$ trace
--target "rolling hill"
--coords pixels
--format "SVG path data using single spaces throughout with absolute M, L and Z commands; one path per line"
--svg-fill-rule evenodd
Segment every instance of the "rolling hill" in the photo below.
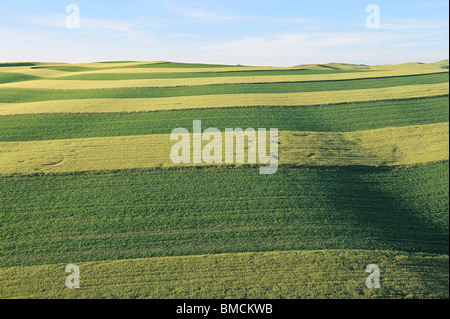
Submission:
M 449 86 L 448 59 L 436 63 L 369 66 L 340 63 L 295 66 L 288 68 L 128 61 L 74 64 L 52 63 L 0 63 L 0 298 L 410 298 L 449 298 Z M 177 127 L 192 128 L 193 120 L 202 120 L 203 128 L 279 128 L 279 167 L 277 173 L 268 176 L 259 174 L 259 164 L 174 164 L 170 159 L 170 132 Z M 81 268 L 81 289 L 65 288 L 65 265 L 74 263 Z M 368 289 L 365 285 L 367 264 L 378 264 L 381 271 L 381 289 Z

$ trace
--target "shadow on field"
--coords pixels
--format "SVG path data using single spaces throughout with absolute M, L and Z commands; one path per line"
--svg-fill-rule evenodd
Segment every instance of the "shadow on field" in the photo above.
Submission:
M 449 192 L 449 169 L 448 162 L 406 168 L 359 166 L 300 168 L 292 169 L 309 169 L 315 173 L 306 175 L 313 193 L 317 194 L 317 209 L 329 211 L 331 216 L 324 217 L 323 222 L 337 225 L 346 224 L 345 228 L 335 232 L 339 237 L 332 246 L 341 246 L 347 249 L 395 250 L 409 252 L 419 252 L 449 254 L 449 218 L 448 214 Z M 319 120 L 315 121 L 316 131 L 330 131 L 330 126 L 327 122 Z M 390 123 L 388 115 L 379 114 L 376 121 Z M 296 185 L 295 177 L 288 182 Z M 366 117 L 361 113 L 361 118 Z
M 317 206 L 331 213 L 324 222 L 330 222 L 337 225 L 347 225 L 344 229 L 345 234 L 340 242 L 345 243 L 346 249 L 396 250 L 410 252 L 443 253 L 448 254 L 448 216 L 446 205 L 446 192 L 439 192 L 446 187 L 444 178 L 448 178 L 448 172 L 442 171 L 445 164 L 437 164 L 437 166 L 411 168 L 407 169 L 391 169 L 360 167 L 317 169 L 312 176 L 310 186 L 316 189 L 317 194 L 326 194 L 324 198 L 317 197 Z M 434 188 L 422 189 L 433 180 Z M 419 194 L 422 190 L 426 193 Z

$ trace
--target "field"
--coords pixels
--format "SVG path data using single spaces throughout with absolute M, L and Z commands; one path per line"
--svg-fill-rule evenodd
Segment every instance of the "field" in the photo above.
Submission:
M 296 166 L 347 166 L 352 165 L 375 166 L 406 166 L 447 160 L 449 156 L 448 142 L 449 136 L 448 123 L 388 128 L 374 130 L 338 133 L 334 132 L 280 131 L 279 136 L 279 163 L 283 165 Z M 0 144 L 2 151 L 0 155 L 0 176 L 18 175 L 27 175 L 39 173 L 70 173 L 107 170 L 140 168 L 144 169 L 209 165 L 221 165 L 225 163 L 176 164 L 172 162 L 170 155 L 172 144 L 168 142 L 171 135 L 159 134 L 44 141 L 6 142 Z M 222 160 L 225 155 L 225 141 L 222 139 Z M 209 141 L 202 141 L 203 148 Z M 235 148 L 233 157 L 238 156 Z M 233 162 L 233 166 L 239 165 Z
M 441 298 L 439 292 L 448 281 L 448 261 L 447 257 L 425 254 L 403 253 L 384 251 L 317 250 L 319 251 L 298 251 L 255 253 L 239 253 L 181 257 L 161 257 L 141 259 L 80 263 L 86 278 L 82 289 L 67 289 L 62 283 L 65 279 L 65 265 L 59 264 L 25 267 L 12 267 L 0 270 L 3 277 L 14 278 L 0 288 L 0 293 L 3 297 L 40 298 L 183 298 L 187 296 L 194 298 L 213 298 L 217 299 L 236 298 L 387 298 Z M 383 270 L 383 291 L 360 288 L 365 279 L 365 274 L 360 267 L 361 263 L 369 264 L 375 258 Z M 29 278 L 39 277 L 39 281 L 30 282 Z
M 301 249 L 372 249 L 439 253 L 448 255 L 448 216 L 445 211 L 448 191 L 448 172 L 446 162 L 431 165 L 402 169 L 364 169 L 354 170 L 330 168 L 306 170 L 283 168 L 270 179 L 258 174 L 256 169 L 209 169 L 144 171 L 87 175 L 77 175 L 14 177 L 0 180 L 2 189 L 7 191 L 1 205 L 8 213 L 2 215 L 2 231 L 3 255 L 0 261 L 1 266 L 46 264 L 68 260 L 87 261 L 174 255 L 195 255 L 209 253 Z
M 89 63 L 77 65 L 36 63 L 1 63 L 0 71 L 0 298 L 402 298 L 449 298 L 449 85 L 448 60 L 435 63 L 374 66 L 343 64 L 315 65 L 281 68 L 150 62 Z M 202 128 L 279 128 L 279 169 L 274 175 L 259 175 L 259 164 L 173 164 L 169 155 L 174 142 L 168 136 L 174 128 L 184 127 L 192 132 L 193 120 L 202 120 Z M 73 263 L 81 267 L 81 289 L 65 288 L 65 265 Z M 381 271 L 381 289 L 368 289 L 365 285 L 367 264 L 377 264 Z

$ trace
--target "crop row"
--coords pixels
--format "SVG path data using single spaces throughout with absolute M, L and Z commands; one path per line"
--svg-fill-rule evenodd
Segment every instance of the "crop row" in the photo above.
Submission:
M 351 70 L 327 69 L 321 70 L 299 69 L 286 69 L 282 70 L 278 69 L 270 70 L 271 69 L 263 70 L 265 69 L 250 71 L 235 71 L 231 70 L 219 72 L 200 72 L 178 73 L 167 72 L 163 73 L 89 73 L 85 72 L 82 74 L 68 75 L 52 78 L 52 80 L 88 80 L 93 81 L 116 80 L 150 79 L 197 78 L 227 77 L 234 76 L 232 77 L 241 76 L 264 76 L 287 75 L 298 75 L 321 74 L 349 73 L 352 72 L 367 72 L 367 70 L 359 71 L 361 70 Z
M 448 254 L 448 214 L 449 170 L 448 162 L 403 169 L 363 168 L 345 169 L 327 168 L 305 170 L 280 168 L 276 174 L 268 176 L 260 175 L 257 169 L 202 169 L 143 171 L 100 174 L 0 178 L 0 240 L 2 244 L 0 267 L 11 266 L 104 260 L 251 251 L 338 249 L 394 250 Z
M 328 91 L 351 89 L 360 89 L 390 87 L 398 86 L 443 83 L 448 82 L 449 78 L 448 72 L 431 74 L 425 74 L 402 76 L 390 76 L 384 72 L 372 72 L 367 74 L 356 73 L 340 74 L 335 79 L 330 75 L 296 75 L 221 77 L 209 78 L 153 79 L 121 80 L 96 81 L 82 80 L 70 80 L 64 81 L 52 80 L 26 81 L 0 84 L 0 88 L 55 90 L 87 90 L 137 88 L 189 88 L 193 87 L 207 94 L 261 93 L 282 93 Z
M 143 168 L 161 168 L 190 166 L 225 165 L 225 150 L 232 150 L 234 159 L 230 159 L 234 163 L 260 164 L 259 149 L 262 144 L 255 131 L 253 138 L 256 143 L 252 150 L 239 147 L 226 142 L 225 135 L 215 138 L 215 147 L 209 155 L 214 155 L 214 163 L 209 164 L 205 157 L 201 164 L 195 164 L 192 137 L 188 137 L 189 163 L 176 163 L 171 157 L 172 149 L 178 141 L 171 140 L 169 135 L 148 135 L 61 140 L 12 142 L 0 142 L 0 163 L 0 176 L 17 174 L 26 175 L 38 173 L 66 173 Z M 386 128 L 375 130 L 337 133 L 333 132 L 300 132 L 280 131 L 278 140 L 279 158 L 279 165 L 302 166 L 395 166 L 414 165 L 449 160 L 449 149 L 448 145 L 449 133 L 448 122 L 417 126 Z M 211 141 L 203 140 L 202 149 Z M 255 158 L 251 161 L 247 160 L 251 153 Z M 237 161 L 238 156 L 243 162 Z M 266 149 L 269 154 L 269 144 Z
M 392 126 L 405 126 L 449 122 L 448 96 L 439 97 L 360 103 L 354 103 L 301 108 L 303 107 L 242 108 L 182 110 L 171 112 L 128 113 L 92 114 L 46 114 L 38 115 L 6 116 L 0 117 L 0 142 L 15 141 L 42 140 L 118 136 L 158 134 L 169 134 L 175 127 L 191 128 L 193 120 L 201 120 L 204 127 L 215 127 L 223 132 L 227 128 L 277 128 L 281 131 L 302 131 L 345 132 L 374 129 Z
M 157 88 L 143 87 L 134 87 L 120 88 L 121 81 L 117 81 L 118 88 L 114 88 L 116 82 L 108 83 L 109 88 L 96 89 L 86 81 L 79 81 L 79 84 L 87 85 L 87 90 L 76 89 L 77 85 L 71 85 L 71 90 L 51 90 L 51 85 L 43 89 L 7 88 L 0 88 L 0 103 L 11 103 L 58 100 L 104 98 L 150 98 L 196 96 L 201 95 L 265 94 L 270 93 L 276 94 L 310 92 L 321 92 L 325 95 L 334 94 L 334 91 L 349 90 L 361 90 L 362 95 L 365 89 L 388 88 L 394 89 L 399 86 L 415 86 L 448 83 L 448 74 L 438 74 L 403 77 L 341 81 L 306 82 L 302 83 L 270 83 L 248 84 L 210 85 L 182 87 L 161 87 Z M 69 81 L 54 81 L 52 83 L 66 83 Z M 36 81 L 40 85 L 46 85 L 43 81 Z M 144 81 L 142 86 L 151 86 Z M 97 84 L 106 82 L 92 81 Z
M 412 85 L 407 86 L 369 89 L 316 92 L 290 93 L 237 94 L 207 95 L 152 98 L 118 98 L 103 98 L 58 100 L 22 103 L 0 103 L 0 115 L 48 114 L 53 113 L 103 113 L 138 112 L 172 110 L 241 107 L 262 107 L 285 106 L 313 106 L 329 104 L 381 101 L 414 98 L 444 96 L 448 95 L 449 91 L 448 82 L 438 84 Z M 56 96 L 51 94 L 47 97 L 56 98 Z M 132 89 L 124 90 L 130 94 Z
M 33 80 L 38 78 L 36 77 L 24 74 L 16 73 L 10 73 L 0 72 L 0 84 L 4 83 L 8 83 L 24 81 Z
M 79 263 L 80 275 L 80 289 L 66 289 L 65 284 L 67 274 L 65 270 L 66 264 L 49 265 L 0 269 L 0 298 L 117 298 L 186 299 L 209 298 L 219 299 L 236 298 L 278 299 L 333 298 L 448 298 L 448 255 L 411 254 L 393 251 L 329 250 L 326 251 L 297 251 L 254 253 L 243 253 L 182 257 L 167 257 L 100 262 Z M 370 274 L 365 272 L 366 265 L 375 264 L 380 268 L 380 289 L 368 289 L 365 285 L 366 277 Z

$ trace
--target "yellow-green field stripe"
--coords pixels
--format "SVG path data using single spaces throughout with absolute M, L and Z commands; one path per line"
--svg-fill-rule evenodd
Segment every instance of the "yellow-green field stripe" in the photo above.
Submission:
M 340 133 L 332 132 L 293 132 L 283 131 L 279 132 L 279 164 L 301 166 L 343 166 L 354 165 L 377 166 L 406 166 L 449 160 L 449 123 L 425 125 L 388 128 L 372 130 Z M 168 134 L 152 135 L 89 138 L 45 141 L 0 142 L 0 175 L 7 176 L 15 174 L 27 175 L 37 173 L 63 173 L 152 168 L 163 168 L 189 166 L 205 166 L 205 163 L 193 164 L 191 150 L 191 164 L 174 164 L 170 157 L 170 151 L 177 141 L 171 141 Z M 226 164 L 222 155 L 223 162 L 212 165 Z M 204 141 L 203 146 L 209 142 Z M 225 143 L 225 137 L 221 142 Z
M 112 73 L 116 74 L 129 73 L 133 74 L 138 73 L 194 73 L 217 72 L 242 71 L 257 71 L 280 70 L 290 70 L 298 68 L 254 67 L 237 67 L 229 66 L 231 67 L 199 68 L 158 68 L 154 67 L 150 68 L 126 68 L 126 66 L 136 66 L 148 64 L 152 64 L 152 62 L 146 62 L 144 63 L 123 65 L 114 63 L 109 69 L 107 64 L 100 63 L 86 64 L 68 64 L 46 65 L 49 66 L 60 66 L 58 67 L 70 66 L 91 68 L 94 70 L 75 72 L 56 70 L 49 68 L 14 67 L 3 67 L 1 72 L 6 72 L 26 74 L 46 78 L 53 77 L 68 76 L 76 74 L 107 74 Z M 124 71 L 120 71 L 123 67 Z
M 55 77 L 67 75 L 71 75 L 83 73 L 88 73 L 98 71 L 94 69 L 106 68 L 111 67 L 111 68 L 131 66 L 135 66 L 162 63 L 160 62 L 133 62 L 131 63 L 116 63 L 112 64 L 102 63 L 86 63 L 76 64 L 54 63 L 35 63 L 38 65 L 32 66 L 5 66 L 1 68 L 1 72 L 13 73 L 17 73 L 31 75 L 44 78 Z M 66 67 L 64 66 L 77 67 L 82 67 L 91 68 L 94 70 L 90 71 L 77 72 L 77 73 L 52 69 L 51 67 Z
M 77 262 L 72 260 L 64 264 L 3 268 L 0 268 L 0 297 L 5 298 L 147 298 L 155 299 L 177 298 L 212 298 L 223 299 L 230 298 L 285 299 L 324 298 L 448 298 L 448 255 L 441 255 L 387 251 L 343 250 L 319 250 L 317 251 L 297 251 L 219 254 L 182 257 L 164 257 L 97 262 L 88 262 L 78 263 L 80 284 L 80 289 L 68 289 L 65 285 L 67 275 L 65 271 L 67 264 Z M 365 271 L 369 264 L 376 264 L 380 271 L 380 287 L 376 289 L 367 289 L 365 280 L 370 274 Z
M 308 67 L 293 67 L 289 68 L 277 67 L 231 67 L 199 68 L 159 68 L 155 67 L 149 68 L 127 68 L 123 68 L 88 71 L 77 72 L 77 74 L 85 74 L 89 73 L 102 74 L 108 74 L 112 73 L 116 74 L 120 74 L 124 73 L 129 74 L 137 73 L 141 74 L 154 73 L 204 73 L 208 72 L 211 73 L 237 71 L 266 71 L 299 70 L 303 69 L 308 70 Z M 438 67 L 420 68 L 409 68 L 377 67 L 379 68 L 374 68 L 372 72 L 368 73 L 364 72 L 356 72 L 356 74 L 364 75 L 363 74 L 381 73 L 397 75 L 418 74 L 423 74 L 441 72 L 445 72 L 449 70 Z M 369 67 L 366 71 L 372 71 Z M 330 75 L 338 75 L 336 74 L 327 74 Z M 346 73 L 338 73 L 341 74 L 348 74 Z
M 85 80 L 68 80 L 64 81 L 56 80 L 45 80 L 16 82 L 0 84 L 0 88 L 48 89 L 57 90 L 76 90 L 95 89 L 118 88 L 139 88 L 180 87 L 234 84 L 280 83 L 299 82 L 325 81 L 342 80 L 369 79 L 387 77 L 408 76 L 427 73 L 407 72 L 373 72 L 369 73 L 344 73 L 334 74 L 286 75 L 264 76 L 245 76 L 212 78 L 148 79 L 120 80 L 103 80 L 99 81 Z
M 19 103 L 0 103 L 0 115 L 40 114 L 63 113 L 117 113 L 140 112 L 193 109 L 241 107 L 299 106 L 308 106 L 332 104 L 389 100 L 417 98 L 448 95 L 449 91 L 448 83 L 440 83 L 438 84 L 415 85 L 381 88 L 353 90 L 289 93 L 241 94 L 232 94 L 172 97 L 162 98 L 133 98 L 93 99 L 62 100 Z

